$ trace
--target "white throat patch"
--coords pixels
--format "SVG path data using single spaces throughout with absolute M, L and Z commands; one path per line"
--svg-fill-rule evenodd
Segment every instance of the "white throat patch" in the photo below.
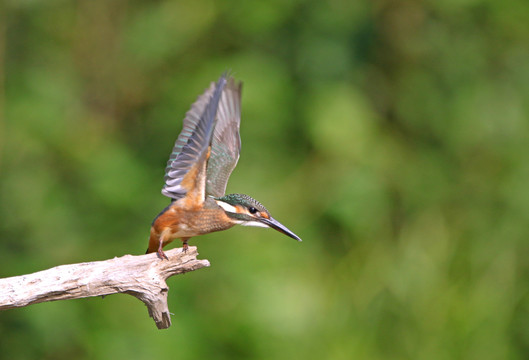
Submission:
M 267 225 L 257 221 L 249 221 L 248 222 L 244 222 L 240 225 L 246 226 L 259 227 L 269 228 L 268 227 Z

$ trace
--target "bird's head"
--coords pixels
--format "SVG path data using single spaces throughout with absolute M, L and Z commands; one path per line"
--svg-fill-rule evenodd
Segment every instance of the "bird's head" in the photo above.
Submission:
M 286 227 L 273 218 L 265 207 L 255 199 L 243 194 L 230 194 L 219 198 L 215 198 L 216 203 L 225 211 L 226 215 L 236 223 L 245 226 L 268 227 L 272 228 L 298 241 L 302 241 L 300 238 Z

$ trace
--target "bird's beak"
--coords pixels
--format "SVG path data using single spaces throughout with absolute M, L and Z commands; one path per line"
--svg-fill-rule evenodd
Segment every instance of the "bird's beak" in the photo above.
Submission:
M 258 219 L 264 224 L 298 241 L 302 241 L 303 240 L 286 227 L 273 218 L 271 216 L 269 219 L 263 218 Z

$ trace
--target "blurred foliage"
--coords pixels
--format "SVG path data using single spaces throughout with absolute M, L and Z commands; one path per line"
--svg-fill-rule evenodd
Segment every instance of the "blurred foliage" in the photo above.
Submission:
M 126 254 L 143 254 L 151 220 L 169 201 L 160 194 L 164 167 L 186 111 L 197 96 L 227 68 L 244 82 L 241 158 L 227 191 L 246 193 L 262 201 L 276 217 L 305 240 L 299 244 L 269 229 L 236 228 L 190 240 L 213 267 L 170 279 L 170 308 L 174 312 L 172 328 L 158 332 L 140 301 L 122 296 L 41 304 L 0 313 L 0 348 L 5 359 L 165 359 L 525 359 L 529 357 L 529 46 L 529 2 L 520 0 L 414 1 L 221 1 L 77 1 L 7 0 L 0 5 L 0 277 L 33 272 L 61 264 L 105 259 Z

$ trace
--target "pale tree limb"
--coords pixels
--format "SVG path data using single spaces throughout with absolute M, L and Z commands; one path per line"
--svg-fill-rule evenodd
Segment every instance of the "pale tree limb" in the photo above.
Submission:
M 210 266 L 209 260 L 197 260 L 197 247 L 189 247 L 187 252 L 183 253 L 181 248 L 176 248 L 165 252 L 170 260 L 160 260 L 155 253 L 139 256 L 127 255 L 109 260 L 58 266 L 50 269 L 30 274 L 0 279 L 0 310 L 22 307 L 42 302 L 100 296 L 121 293 L 130 294 L 144 302 L 151 316 L 159 329 L 165 329 L 171 325 L 170 314 L 167 302 L 168 287 L 165 280 L 172 276 Z

